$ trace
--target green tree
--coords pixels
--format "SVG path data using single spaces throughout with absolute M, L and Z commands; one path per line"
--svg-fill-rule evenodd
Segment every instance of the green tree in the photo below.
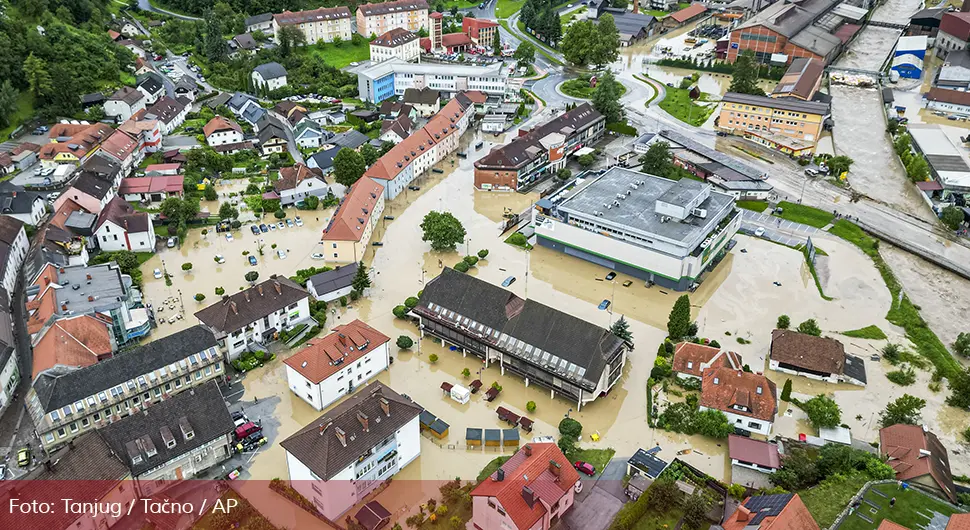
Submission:
M 611 327 L 611 332 L 618 337 L 628 342 L 632 342 L 632 333 L 629 329 L 629 325 L 623 314 Z
M 779 316 L 776 323 L 776 327 L 779 329 L 788 329 L 790 326 L 790 317 L 784 314 Z
M 727 438 L 730 434 L 734 433 L 734 427 L 730 423 L 726 415 L 719 410 L 709 409 L 695 412 L 694 425 L 697 433 L 717 439 Z
M 730 92 L 763 96 L 765 95 L 764 91 L 758 86 L 759 70 L 760 66 L 756 61 L 754 53 L 749 50 L 744 50 L 737 58 L 734 64 L 732 75 L 732 80 L 728 90 Z
M 952 406 L 963 409 L 970 408 L 970 369 L 959 371 L 948 378 L 951 395 L 946 399 L 946 403 Z
M 223 37 L 222 24 L 220 19 L 213 10 L 207 10 L 203 16 L 205 23 L 205 34 L 203 42 L 204 55 L 209 62 L 216 62 L 220 61 L 226 56 L 227 50 L 227 44 Z
M 480 249 L 477 254 L 480 260 L 481 259 L 486 259 L 489 253 L 489 249 Z
M 23 63 L 23 72 L 31 92 L 37 99 L 42 98 L 51 93 L 53 87 L 50 73 L 48 71 L 48 66 L 46 60 L 36 57 L 32 51 Z
M 369 167 L 375 163 L 379 158 L 381 156 L 377 149 L 372 144 L 366 143 L 360 147 L 360 154 L 363 159 L 366 166 Z
M 769 476 L 769 480 L 774 484 L 787 490 L 792 491 L 816 484 L 819 480 L 820 474 L 818 467 L 818 460 L 814 453 L 798 447 L 793 447 L 791 451 L 787 451 L 781 468 Z
M 368 269 L 362 260 L 358 265 L 358 268 L 352 281 L 352 289 L 362 294 L 366 289 L 371 287 L 371 281 L 369 276 Z
M 381 156 L 382 156 L 391 150 L 395 145 L 393 142 L 389 141 L 382 141 L 381 146 L 379 151 L 380 155 Z
M 670 313 L 667 326 L 668 330 L 668 335 L 673 342 L 679 340 L 687 335 L 691 324 L 690 303 L 689 296 L 685 294 L 679 297 L 675 303 Z
M 898 424 L 908 424 L 915 425 L 919 424 L 921 416 L 921 411 L 926 405 L 926 400 L 907 394 L 887 404 L 886 409 L 880 413 L 880 424 L 883 428 Z
M 207 201 L 214 201 L 218 199 L 218 195 L 213 185 L 210 184 L 205 186 L 203 193 L 204 199 Z
M 239 214 L 238 210 L 230 203 L 226 202 L 221 204 L 219 210 L 219 215 L 220 219 L 233 219 L 238 218 Z
M 449 212 L 444 212 L 430 211 L 424 218 L 420 226 L 423 232 L 422 240 L 430 243 L 433 250 L 439 251 L 454 250 L 458 244 L 463 243 L 466 236 L 466 232 L 460 221 Z
M 671 477 L 664 474 L 653 483 L 649 488 L 649 506 L 659 513 L 664 513 L 679 505 L 683 494 Z
M 620 85 L 615 79 L 613 72 L 607 69 L 599 79 L 596 87 L 593 92 L 591 100 L 594 108 L 606 117 L 607 123 L 619 122 L 623 118 L 624 112 L 623 106 L 620 102 Z M 603 15 L 608 18 L 611 15 Z
M 496 31 L 494 31 L 492 44 L 492 50 L 495 57 L 500 57 L 502 52 L 502 45 L 501 40 L 500 33 L 496 27 Z
M 319 205 L 320 201 L 318 197 L 313 195 L 309 195 L 303 199 L 302 204 L 302 209 L 309 210 L 315 210 Z
M 953 230 L 957 230 L 964 221 L 964 214 L 961 208 L 954 206 L 946 206 L 941 213 L 941 220 L 946 226 Z
M 652 175 L 661 176 L 667 175 L 672 164 L 672 156 L 669 149 L 669 143 L 664 141 L 659 141 L 651 144 L 648 148 L 647 152 L 638 159 L 643 165 L 641 171 Z
M 439 360 L 439 358 L 437 354 L 430 354 L 428 358 L 429 363 L 434 364 Z
M 523 66 L 534 62 L 535 58 L 536 49 L 534 45 L 528 42 L 521 42 L 513 54 L 513 58 L 517 61 L 518 65 Z
M 817 323 L 815 319 L 809 319 L 798 325 L 797 331 L 801 333 L 814 336 L 821 336 L 821 330 Z
M 289 57 L 295 47 L 305 45 L 306 41 L 303 32 L 296 27 L 291 25 L 281 26 L 277 34 L 280 55 L 284 58 Z
M 570 418 L 563 418 L 560 422 L 558 428 L 561 435 L 575 440 L 581 436 L 583 428 L 581 423 L 574 419 Z
M 707 512 L 710 508 L 710 502 L 702 490 L 698 489 L 693 494 L 686 497 L 682 503 L 683 513 L 684 511 L 682 526 L 688 530 L 698 530 L 703 526 L 707 518 Z
M 351 186 L 363 175 L 366 169 L 366 165 L 364 160 L 360 153 L 348 148 L 342 148 L 333 159 L 334 176 L 337 183 L 346 186 Z
M 841 422 L 841 410 L 837 403 L 827 396 L 821 394 L 799 405 L 805 411 L 811 423 L 817 428 L 830 428 L 839 426 Z
M 789 402 L 791 401 L 791 396 L 793 384 L 791 379 L 786 379 L 783 388 L 780 398 L 782 401 Z
M 257 271 L 248 271 L 244 276 L 245 280 L 251 283 L 255 283 L 258 278 L 259 275 Z
M 559 169 L 556 174 L 557 178 L 564 181 L 572 177 L 572 172 L 568 169 L 564 167 Z
M 531 400 L 527 402 L 526 407 L 527 412 L 532 413 L 534 413 L 537 407 L 535 401 L 531 401 Z
M 575 22 L 568 27 L 559 47 L 565 59 L 572 64 L 579 66 L 584 66 L 590 62 L 590 58 L 597 35 L 596 28 L 591 21 L 587 20 Z
M 617 60 L 620 43 L 618 30 L 615 23 L 615 20 L 612 14 L 606 13 L 600 17 L 597 25 L 595 42 L 592 45 L 591 55 L 588 60 L 590 64 L 600 66 L 608 65 Z
M 396 345 L 401 349 L 410 349 L 414 345 L 414 341 L 406 335 L 400 335 L 396 341 Z
M 193 268 L 193 264 L 189 262 L 185 263 L 184 263 L 181 265 L 181 269 L 184 271 L 189 271 Z
M 838 176 L 849 171 L 850 167 L 854 162 L 850 157 L 844 155 L 840 155 L 831 158 L 827 161 L 827 165 L 834 176 Z
M 954 352 L 965 357 L 970 357 L 970 333 L 962 332 L 958 334 L 957 339 L 951 344 Z
M 0 127 L 7 127 L 11 122 L 11 117 L 17 112 L 19 93 L 8 78 L 0 84 Z
M 198 302 L 202 302 L 206 297 L 205 295 L 201 293 L 197 293 L 194 297 L 194 299 Z
M 578 163 L 584 168 L 590 167 L 595 161 L 595 155 L 591 154 L 592 153 L 587 153 L 582 155 L 577 158 Z

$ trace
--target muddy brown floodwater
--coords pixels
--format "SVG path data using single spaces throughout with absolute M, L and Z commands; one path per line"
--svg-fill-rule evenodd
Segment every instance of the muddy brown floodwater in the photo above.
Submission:
M 481 138 L 487 143 L 482 150 L 469 149 L 469 158 L 440 163 L 443 174 L 430 173 L 416 183 L 421 189 L 388 202 L 386 213 L 397 219 L 381 224 L 376 236 L 385 246 L 370 249 L 365 259 L 372 267 L 372 287 L 364 298 L 329 316 L 327 329 L 358 317 L 394 339 L 401 334 L 417 338 L 416 326 L 393 317 L 391 310 L 440 272 L 439 262 L 450 267 L 465 254 L 466 244 L 453 252 L 434 253 L 421 239 L 420 220 L 431 210 L 451 211 L 465 226 L 470 253 L 487 248 L 490 254 L 469 273 L 496 285 L 511 275 L 518 279 L 509 290 L 605 327 L 621 314 L 628 319 L 637 347 L 630 355 L 620 383 L 609 395 L 576 412 L 575 403 L 550 398 L 548 391 L 534 386 L 526 388 L 516 376 L 502 376 L 494 365 L 479 377 L 488 386 L 495 380 L 504 387 L 496 402 L 486 404 L 479 395 L 463 406 L 441 395 L 440 382 L 462 382 L 461 370 L 468 368 L 476 377 L 482 361 L 443 348 L 430 339 L 421 340 L 410 352 L 392 348 L 393 366 L 377 378 L 404 393 L 450 424 L 450 435 L 439 443 L 422 438 L 422 456 L 396 476 L 395 481 L 471 478 L 499 452 L 465 449 L 464 428 L 503 428 L 494 411 L 498 405 L 522 413 L 528 401 L 536 401 L 534 432 L 523 437 L 556 435 L 559 421 L 567 414 L 584 424 L 584 447 L 614 447 L 618 458 L 628 458 L 639 448 L 661 446 L 660 457 L 671 460 L 680 449 L 693 449 L 681 458 L 718 479 L 730 479 L 725 443 L 698 436 L 685 436 L 647 427 L 646 384 L 658 344 L 665 338 L 667 314 L 680 293 L 645 287 L 641 281 L 618 274 L 614 283 L 602 281 L 607 269 L 538 246 L 530 253 L 504 243 L 499 226 L 504 211 L 521 212 L 537 198 L 533 195 L 474 191 L 472 162 L 489 151 L 495 138 L 467 135 L 462 149 Z M 820 235 L 816 244 L 826 251 L 824 289 L 835 301 L 821 299 L 799 252 L 758 239 L 738 235 L 738 245 L 690 298 L 702 334 L 741 354 L 754 370 L 763 370 L 771 331 L 779 314 L 789 314 L 794 323 L 814 317 L 828 334 L 875 324 L 891 335 L 891 340 L 903 341 L 900 331 L 885 321 L 890 296 L 873 265 L 860 251 L 842 241 Z M 255 251 L 256 239 L 245 226 L 231 243 L 215 233 L 204 239 L 194 230 L 180 251 L 164 251 L 145 264 L 146 296 L 157 303 L 180 292 L 188 314 L 204 306 L 191 299 L 197 291 L 214 300 L 213 287 L 222 285 L 230 292 L 246 284 L 242 274 L 250 270 L 242 251 Z M 924 382 L 930 374 L 920 373 L 921 383 L 907 388 L 893 386 L 884 377 L 887 367 L 869 362 L 869 386 L 865 389 L 793 378 L 797 394 L 833 394 L 856 438 L 875 440 L 875 421 L 886 402 L 906 391 L 929 400 L 923 418 L 950 446 L 968 423 L 968 414 L 943 406 L 943 393 L 933 394 Z M 283 352 L 278 360 L 245 375 L 243 401 L 278 399 L 273 417 L 280 425 L 272 444 L 254 456 L 248 471 L 251 478 L 266 479 L 284 475 L 285 461 L 279 442 L 320 415 L 288 391 L 282 360 L 293 352 Z M 330 211 L 300 212 L 306 226 L 263 234 L 259 237 L 290 251 L 286 260 L 278 260 L 268 247 L 257 268 L 263 278 L 272 273 L 291 275 L 296 269 L 323 264 L 310 259 Z M 802 413 L 783 404 L 774 433 L 787 436 L 810 431 Z M 842 338 L 851 352 L 867 357 L 886 342 Z M 170 288 L 150 276 L 163 258 L 176 283 Z M 190 316 L 173 324 L 162 324 L 152 339 L 189 325 Z M 612 299 L 613 314 L 596 309 L 603 299 Z M 768 373 L 781 389 L 787 375 Z M 181 273 L 180 264 L 194 261 L 193 273 Z M 951 462 L 956 473 L 969 466 L 955 458 Z M 212 259 L 219 252 L 228 262 L 217 267 Z M 427 360 L 433 352 L 440 358 L 434 365 Z M 591 442 L 590 433 L 599 433 L 601 441 Z M 737 343 L 738 336 L 751 342 Z

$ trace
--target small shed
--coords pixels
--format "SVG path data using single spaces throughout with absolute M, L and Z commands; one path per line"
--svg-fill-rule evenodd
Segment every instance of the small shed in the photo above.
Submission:
M 378 530 L 388 524 L 391 515 L 389 511 L 375 500 L 364 505 L 355 515 L 357 522 L 367 530 Z
M 482 386 L 483 384 L 481 380 L 475 379 L 477 380 L 472 381 L 469 386 L 470 389 L 472 394 L 474 394 L 478 392 Z
M 425 410 L 420 413 L 419 417 L 419 421 L 422 429 L 426 429 L 430 427 L 437 419 L 435 415 L 426 410 Z
M 648 479 L 642 474 L 638 474 L 631 477 L 626 488 L 625 493 L 631 500 L 636 501 L 646 490 L 652 483 L 652 480 Z
M 436 419 L 428 428 L 429 430 L 436 438 L 441 439 L 447 438 L 450 425 L 440 419 Z
M 466 428 L 466 436 L 465 440 L 468 447 L 480 447 L 482 443 L 482 439 L 483 435 L 482 429 L 476 428 Z
M 655 453 L 659 451 L 659 448 L 654 448 L 650 450 L 645 450 L 641 448 L 628 460 L 627 473 L 630 477 L 642 474 L 651 479 L 656 479 L 660 474 L 669 464 L 655 456 Z
M 518 430 L 514 428 L 510 429 L 503 429 L 502 433 L 503 439 L 503 446 L 508 447 L 518 447 L 520 442 L 520 436 Z
M 485 429 L 484 434 L 485 446 L 497 447 L 501 445 L 501 429 Z

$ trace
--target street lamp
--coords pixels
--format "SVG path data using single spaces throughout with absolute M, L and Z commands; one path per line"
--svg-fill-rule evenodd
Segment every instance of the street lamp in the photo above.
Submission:
M 466 256 L 469 255 L 470 255 L 469 250 L 470 238 L 466 238 L 465 242 L 466 246 Z
M 565 418 L 570 418 L 570 413 L 574 410 L 571 408 L 570 407 L 565 415 Z

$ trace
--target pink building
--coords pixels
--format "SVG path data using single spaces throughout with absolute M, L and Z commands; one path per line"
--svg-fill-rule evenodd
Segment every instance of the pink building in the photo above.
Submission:
M 533 443 L 526 445 L 509 459 L 503 466 L 475 488 L 471 493 L 473 500 L 472 524 L 476 530 L 498 530 L 514 528 L 520 530 L 548 530 L 558 522 L 562 516 L 574 503 L 575 485 L 579 480 L 578 473 L 554 443 Z

